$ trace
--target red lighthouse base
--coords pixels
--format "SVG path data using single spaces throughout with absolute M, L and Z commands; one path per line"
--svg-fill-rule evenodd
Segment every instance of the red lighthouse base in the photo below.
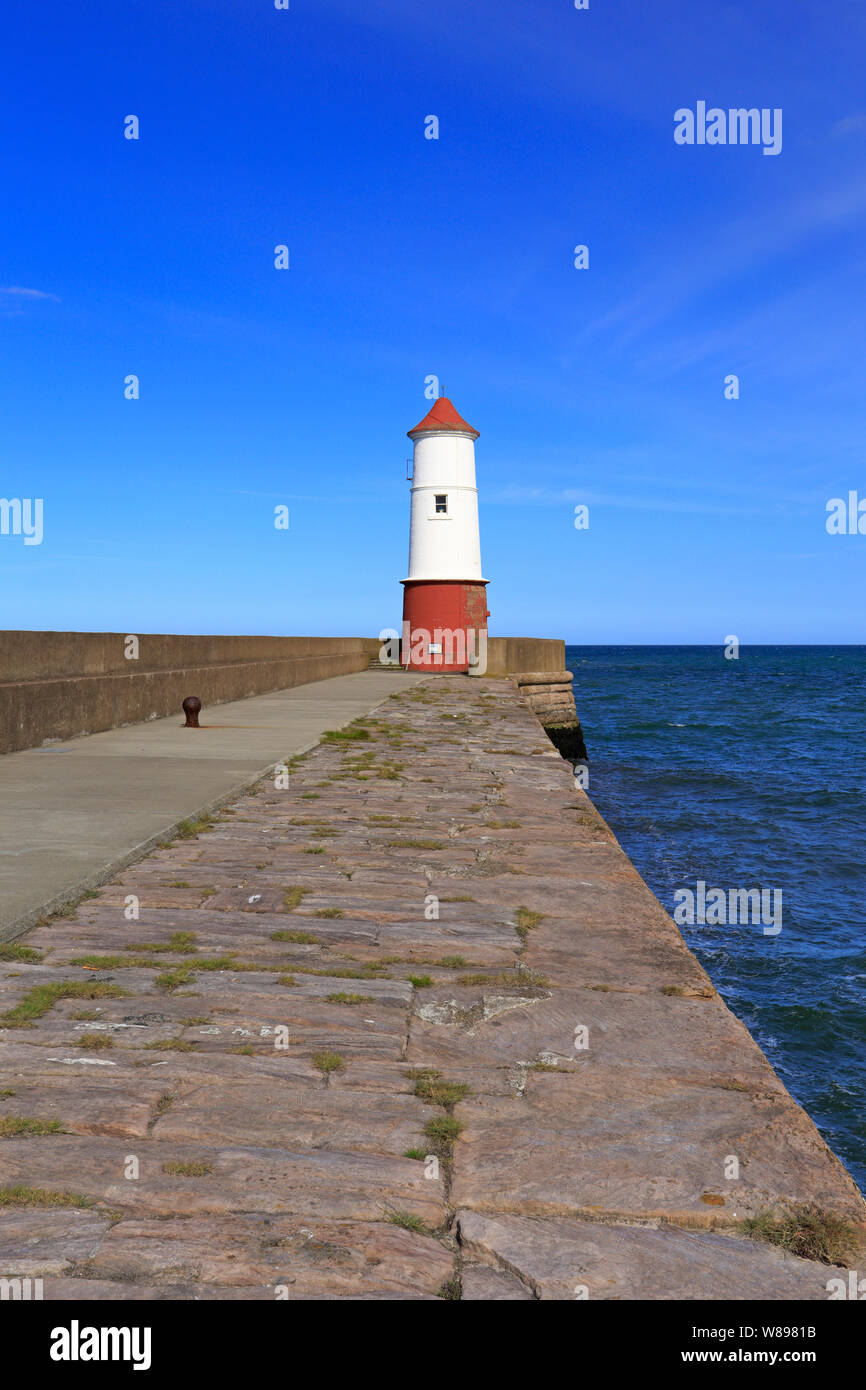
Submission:
M 412 669 L 443 673 L 460 673 L 478 665 L 482 648 L 481 633 L 486 643 L 487 616 L 486 581 L 404 581 L 403 631 L 400 663 Z

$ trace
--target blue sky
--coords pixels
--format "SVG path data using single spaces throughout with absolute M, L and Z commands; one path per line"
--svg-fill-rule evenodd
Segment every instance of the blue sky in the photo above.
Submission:
M 399 619 L 408 540 L 407 431 L 425 413 L 424 378 L 433 374 L 476 429 L 483 554 L 493 634 L 556 636 L 579 642 L 866 642 L 863 594 L 866 536 L 828 536 L 826 501 L 865 487 L 864 396 L 866 269 L 866 4 L 785 0 L 698 6 L 664 0 L 591 0 L 588 12 L 562 0 L 293 0 L 287 13 L 266 0 L 9 4 L 4 29 L 0 325 L 1 497 L 44 498 L 44 542 L 0 535 L 0 627 L 88 630 L 371 634 Z M 674 111 L 697 104 L 783 109 L 783 151 L 674 144 Z M 589 530 L 573 528 L 574 504 L 590 505 Z M 590 269 L 573 268 L 574 245 L 590 246 Z M 274 246 L 289 245 L 291 269 L 274 269 Z M 124 377 L 139 375 L 140 400 L 124 400 Z M 123 139 L 126 115 L 139 115 L 140 140 Z M 273 528 L 276 505 L 290 506 L 290 530 Z M 740 400 L 724 399 L 727 374 L 740 376 Z M 439 116 L 440 139 L 423 138 L 428 114 Z

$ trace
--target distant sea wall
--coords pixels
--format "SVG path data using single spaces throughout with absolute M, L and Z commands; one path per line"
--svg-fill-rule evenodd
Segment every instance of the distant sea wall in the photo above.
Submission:
M 552 673 L 561 672 L 565 666 L 565 642 L 558 639 L 541 639 L 525 637 L 487 637 L 487 663 L 483 674 L 495 677 L 508 675 L 513 676 L 523 672 L 535 672 Z
M 64 632 L 0 631 L 0 754 L 178 713 L 184 697 L 197 694 L 206 706 L 364 670 L 380 645 L 376 640 L 359 637 L 184 636 L 180 635 Z
M 184 697 L 196 694 L 207 706 L 364 670 L 380 650 L 378 639 L 360 637 L 220 636 L 32 631 L 0 631 L 0 755 L 178 713 Z M 485 675 L 512 679 L 565 757 L 585 756 L 569 673 L 565 668 L 565 644 L 562 640 L 525 637 L 489 637 Z

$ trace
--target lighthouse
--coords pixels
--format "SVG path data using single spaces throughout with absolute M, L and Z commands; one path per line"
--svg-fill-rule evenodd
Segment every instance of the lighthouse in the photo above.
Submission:
M 402 665 L 429 671 L 483 673 L 486 665 L 487 606 L 486 579 L 482 578 L 474 446 L 480 433 L 461 417 L 449 399 L 440 396 L 426 416 L 408 434 L 414 445 L 411 495 L 409 565 L 404 585 Z

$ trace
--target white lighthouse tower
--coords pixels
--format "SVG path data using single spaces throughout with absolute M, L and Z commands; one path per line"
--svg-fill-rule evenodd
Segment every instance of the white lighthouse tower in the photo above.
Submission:
M 478 670 L 478 656 L 486 647 L 487 618 L 486 579 L 482 578 L 474 445 L 479 433 L 460 416 L 449 399 L 441 396 L 420 423 L 407 433 L 414 446 L 410 525 L 409 568 L 404 584 L 404 664 L 416 669 L 450 671 Z

